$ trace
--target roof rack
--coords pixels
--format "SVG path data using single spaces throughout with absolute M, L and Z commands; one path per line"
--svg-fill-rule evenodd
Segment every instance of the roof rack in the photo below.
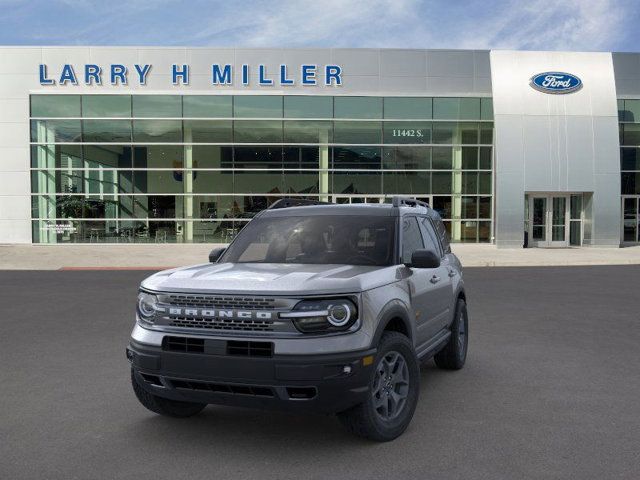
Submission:
M 409 197 L 399 196 L 394 196 L 392 199 L 392 207 L 409 206 L 415 207 L 422 206 L 428 208 L 431 206 L 426 202 L 415 199 Z
M 268 207 L 269 210 L 274 209 L 279 209 L 284 208 L 304 206 L 323 205 L 333 205 L 333 203 L 307 199 L 286 197 L 278 200 Z

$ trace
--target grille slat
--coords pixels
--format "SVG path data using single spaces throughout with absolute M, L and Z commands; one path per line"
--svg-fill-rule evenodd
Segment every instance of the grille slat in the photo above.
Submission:
M 247 396 L 256 396 L 273 398 L 275 396 L 272 387 L 252 385 L 237 385 L 218 383 L 181 380 L 176 380 L 172 379 L 170 381 L 174 388 L 202 391 L 208 391 L 216 393 L 223 393 Z
M 255 297 L 238 297 L 216 296 L 190 295 L 167 295 L 167 303 L 173 306 L 182 307 L 195 307 L 219 309 L 242 309 L 265 310 L 274 308 L 275 299 L 271 298 Z
M 184 317 L 169 315 L 170 323 L 171 326 L 187 328 L 192 328 L 214 330 L 254 331 L 273 331 L 273 326 L 274 322 L 271 320 L 256 320 L 228 319 L 197 317 Z

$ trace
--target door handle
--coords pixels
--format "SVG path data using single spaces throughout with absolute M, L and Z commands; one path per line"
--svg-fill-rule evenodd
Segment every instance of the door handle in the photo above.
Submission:
M 440 277 L 436 275 L 433 275 L 430 280 L 431 283 L 434 284 L 440 281 Z
M 454 277 L 456 275 L 456 271 L 454 269 L 450 269 L 448 272 L 448 276 L 450 277 Z

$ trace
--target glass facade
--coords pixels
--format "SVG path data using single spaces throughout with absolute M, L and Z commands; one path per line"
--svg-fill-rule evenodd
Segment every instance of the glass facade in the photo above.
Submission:
M 282 197 L 301 197 L 341 203 L 386 202 L 394 195 L 406 195 L 426 200 L 442 215 L 453 242 L 491 242 L 493 227 L 493 114 L 491 98 L 461 98 L 332 96 L 221 95 L 31 95 L 31 157 L 33 242 L 37 243 L 90 242 L 227 242 L 258 212 Z
M 618 100 L 619 129 L 621 150 L 620 154 L 621 176 L 622 211 L 622 235 L 621 242 L 626 243 L 640 243 L 640 213 L 638 209 L 640 205 L 640 99 L 629 99 L 627 100 Z

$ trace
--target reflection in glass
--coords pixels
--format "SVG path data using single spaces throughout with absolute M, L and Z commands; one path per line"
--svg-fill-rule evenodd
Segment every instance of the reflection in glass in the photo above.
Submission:
M 82 147 L 79 145 L 33 145 L 31 148 L 31 168 L 82 168 Z
M 238 118 L 282 118 L 283 114 L 283 98 L 280 96 L 264 95 L 239 95 L 234 97 L 234 116 Z
M 41 143 L 66 142 L 81 142 L 81 129 L 80 120 L 31 120 L 31 141 Z
M 346 119 L 378 119 L 382 118 L 382 97 L 339 97 L 334 97 L 334 117 Z
M 140 118 L 177 118 L 182 117 L 182 96 L 176 95 L 133 95 L 132 99 L 133 111 L 133 117 Z
M 99 117 L 115 118 L 118 117 L 131 117 L 131 96 L 127 95 L 82 95 L 82 116 L 86 118 Z
M 354 171 L 352 172 L 336 172 L 332 174 L 332 180 L 333 188 L 331 193 L 342 194 L 380 194 L 382 191 L 382 179 L 380 175 L 376 173 L 362 172 Z
M 454 120 L 476 120 L 480 118 L 480 98 L 433 98 L 433 119 Z
M 182 122 L 179 120 L 134 120 L 133 125 L 133 141 L 141 143 L 159 143 L 163 142 L 170 143 L 177 143 L 182 142 Z
M 233 141 L 232 134 L 232 121 L 202 120 L 185 120 L 183 125 L 184 129 L 184 139 L 185 143 L 230 143 Z
M 329 119 L 333 117 L 333 98 L 329 96 L 294 96 L 286 95 L 284 98 L 284 118 L 327 118 Z
M 400 172 L 393 172 L 385 171 L 383 175 L 383 192 L 386 194 L 429 194 L 431 191 L 430 181 L 432 175 L 428 172 L 412 172 L 408 171 Z
M 336 121 L 334 124 L 334 142 L 340 144 L 378 144 L 382 143 L 382 126 L 380 122 L 358 122 Z
M 80 95 L 31 95 L 31 117 L 80 117 Z
M 232 116 L 232 96 L 220 95 L 186 95 L 182 97 L 183 99 L 183 116 L 186 118 L 227 118 Z
M 381 149 L 378 147 L 333 147 L 333 168 L 344 169 L 381 169 Z
M 311 144 L 330 143 L 332 140 L 332 122 L 328 121 L 284 121 L 284 143 L 304 143 Z
M 423 97 L 386 97 L 384 100 L 384 118 L 393 119 L 428 119 L 432 118 L 432 99 Z
M 406 170 L 431 169 L 431 147 L 392 147 L 390 148 L 384 148 L 384 159 L 383 161 L 385 169 L 402 169 Z
M 275 121 L 271 120 L 263 121 L 257 121 L 253 120 L 247 121 L 234 121 L 234 141 L 240 143 L 282 143 L 283 129 L 282 121 Z
M 435 194 L 448 194 L 452 193 L 452 182 L 453 176 L 451 172 L 432 172 L 432 192 Z
M 131 143 L 132 126 L 130 120 L 83 120 L 82 124 L 83 132 L 83 141 L 96 143 L 105 142 Z

